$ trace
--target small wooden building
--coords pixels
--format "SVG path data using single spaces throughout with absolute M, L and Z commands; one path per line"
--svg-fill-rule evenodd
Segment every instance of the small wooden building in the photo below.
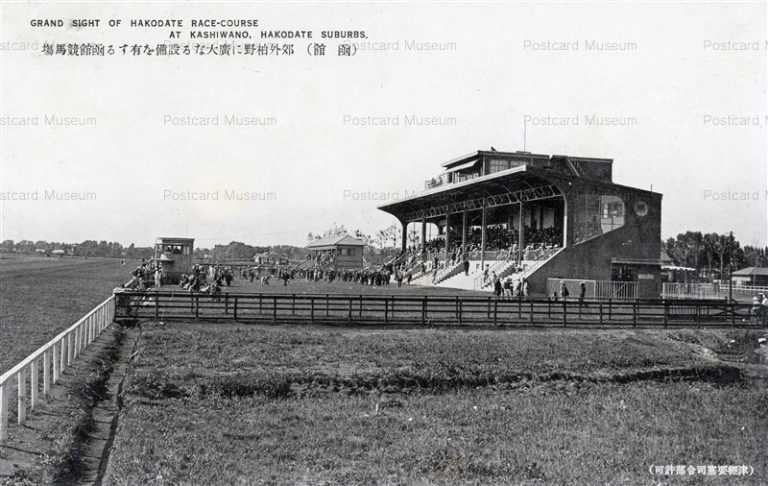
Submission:
M 363 254 L 365 243 L 361 240 L 348 235 L 339 235 L 315 240 L 309 243 L 306 248 L 309 252 L 308 258 L 312 261 L 315 266 L 337 270 L 355 270 L 363 268 Z
M 768 286 L 768 267 L 749 267 L 732 272 L 732 280 L 734 285 L 745 286 Z

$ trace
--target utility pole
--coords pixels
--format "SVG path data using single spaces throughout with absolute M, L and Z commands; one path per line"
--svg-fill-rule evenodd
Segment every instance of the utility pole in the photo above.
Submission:
M 732 290 L 733 292 L 732 284 L 733 286 L 732 275 L 733 271 L 732 270 L 732 264 L 729 260 L 728 270 L 729 276 L 729 301 L 733 302 L 733 295 Z
M 527 139 L 527 120 L 524 116 L 524 122 L 523 141 L 523 149 L 524 153 L 526 151 Z

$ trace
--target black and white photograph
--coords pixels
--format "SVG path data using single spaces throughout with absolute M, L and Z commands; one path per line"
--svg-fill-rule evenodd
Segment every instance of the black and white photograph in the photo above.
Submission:
M 765 486 L 768 478 L 768 0 L 571 0 L 477 1 L 425 0 L 157 0 L 0 0 L 0 486 L 507 486 Z

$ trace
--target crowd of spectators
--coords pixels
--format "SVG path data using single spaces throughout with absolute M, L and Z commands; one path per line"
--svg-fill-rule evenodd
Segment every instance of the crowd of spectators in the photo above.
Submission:
M 234 278 L 234 273 L 231 267 L 219 265 L 206 265 L 194 264 L 190 273 L 181 274 L 178 284 L 182 289 L 192 292 L 201 292 L 215 295 L 220 293 L 222 287 L 231 285 Z M 159 289 L 164 284 L 169 283 L 160 264 L 142 260 L 141 264 L 136 267 L 130 274 L 131 278 L 123 287 L 128 289 L 143 290 L 152 287 Z
M 228 266 L 214 265 L 203 265 L 195 264 L 189 274 L 182 274 L 179 282 L 179 286 L 184 289 L 192 292 L 197 291 L 214 294 L 220 293 L 222 287 L 225 285 L 229 287 L 234 279 L 234 274 L 232 268 Z
M 411 284 L 412 274 L 405 271 L 403 265 L 383 265 L 377 268 L 368 268 L 357 270 L 338 270 L 317 268 L 297 271 L 299 277 L 311 282 L 351 282 L 378 287 L 383 286 L 388 286 L 393 280 L 397 283 L 398 287 L 404 283 Z
M 560 248 L 562 229 L 554 227 L 534 230 L 530 227 L 526 227 L 525 239 L 526 243 L 525 247 L 520 251 L 516 230 L 509 230 L 501 226 L 488 226 L 486 232 L 486 259 L 511 261 L 516 260 L 540 260 L 548 258 Z M 441 237 L 428 240 L 424 246 L 424 252 L 419 244 L 408 247 L 399 260 L 406 271 L 415 274 L 451 267 L 469 260 L 479 260 L 482 246 L 482 237 L 480 229 L 475 229 L 467 238 L 466 247 L 462 248 L 460 236 L 452 233 L 449 238 L 449 252 L 445 253 L 445 239 Z
M 139 290 L 144 290 L 154 284 L 158 288 L 161 284 L 162 273 L 159 265 L 149 262 L 144 259 L 141 262 L 135 269 L 130 272 L 130 278 L 128 282 L 124 284 L 124 288 Z

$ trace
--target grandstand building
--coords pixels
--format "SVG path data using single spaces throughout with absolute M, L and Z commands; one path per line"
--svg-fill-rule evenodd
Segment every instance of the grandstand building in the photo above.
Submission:
M 475 152 L 444 163 L 442 174 L 425 181 L 425 192 L 379 207 L 397 218 L 403 226 L 401 265 L 414 268 L 417 283 L 471 289 L 489 289 L 489 283 L 483 275 L 495 273 L 503 279 L 510 277 L 516 282 L 526 281 L 531 295 L 551 295 L 565 282 L 572 296 L 577 296 L 581 280 L 587 284 L 589 297 L 658 297 L 660 293 L 661 211 L 662 194 L 614 183 L 612 179 L 613 159 L 536 154 L 525 152 L 500 152 L 491 150 Z M 418 246 L 407 248 L 408 225 L 420 226 L 421 235 Z M 436 233 L 432 239 L 427 236 L 428 227 Z

